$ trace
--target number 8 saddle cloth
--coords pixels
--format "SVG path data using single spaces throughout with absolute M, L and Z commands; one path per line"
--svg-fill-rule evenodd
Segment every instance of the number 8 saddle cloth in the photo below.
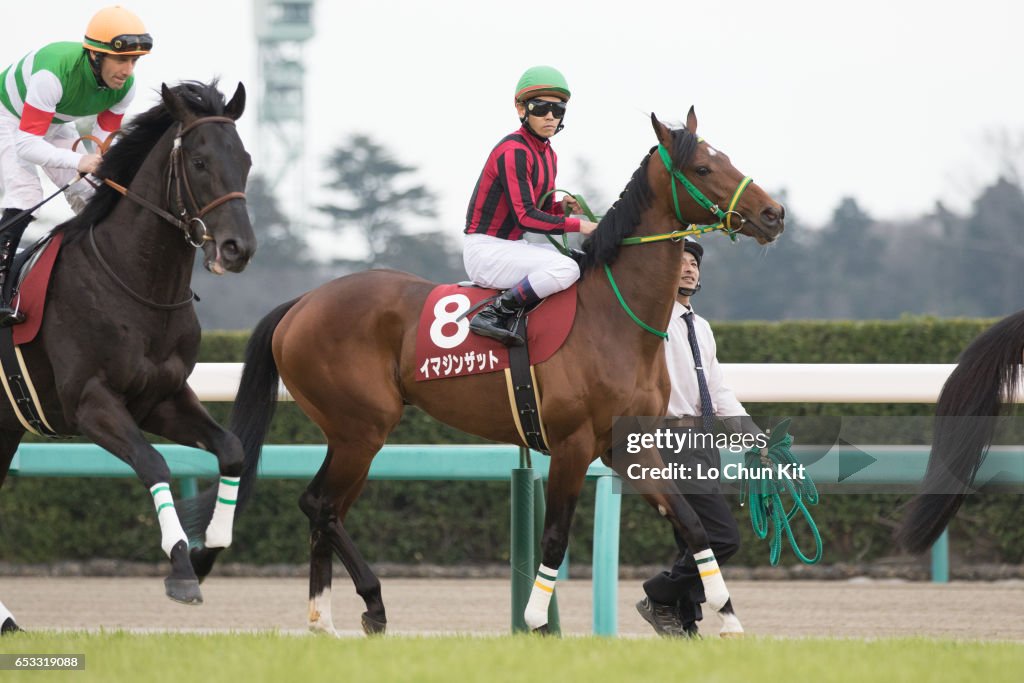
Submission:
M 497 290 L 457 284 L 444 284 L 434 288 L 428 296 L 421 312 L 416 346 L 417 381 L 422 381 L 501 371 L 509 367 L 509 350 L 499 342 L 470 332 L 469 320 L 477 311 L 458 319 L 476 304 L 499 293 Z M 525 315 L 528 320 L 527 337 L 530 365 L 539 364 L 551 357 L 565 341 L 572 326 L 576 310 L 576 285 L 549 296 Z

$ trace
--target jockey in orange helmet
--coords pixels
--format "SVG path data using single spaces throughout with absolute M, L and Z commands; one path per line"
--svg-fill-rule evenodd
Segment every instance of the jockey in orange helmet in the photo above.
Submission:
M 87 183 L 73 183 L 78 175 L 95 172 L 100 162 L 100 156 L 71 150 L 71 146 L 78 137 L 74 120 L 96 115 L 93 135 L 101 140 L 120 128 L 122 119 L 136 92 L 133 73 L 136 61 L 152 49 L 153 41 L 140 19 L 130 11 L 118 5 L 100 10 L 91 18 L 82 41 L 52 43 L 29 53 L 0 73 L 0 183 L 3 187 L 2 214 L 0 218 L 0 290 L 6 279 L 20 238 L 32 217 L 19 214 L 42 201 L 42 187 L 36 170 L 39 166 L 59 188 L 71 183 L 64 193 L 75 213 L 81 211 L 93 190 Z M 22 322 L 6 300 L 0 308 L 0 327 Z

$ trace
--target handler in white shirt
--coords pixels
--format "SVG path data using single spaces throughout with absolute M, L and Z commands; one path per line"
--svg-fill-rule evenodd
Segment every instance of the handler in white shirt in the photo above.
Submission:
M 668 328 L 669 341 L 666 345 L 666 357 L 671 383 L 667 421 L 669 426 L 709 433 L 715 417 L 721 418 L 730 432 L 760 435 L 760 430 L 724 382 L 713 334 L 707 321 L 694 313 L 689 299 L 700 289 L 700 270 L 704 248 L 688 237 L 685 246 L 677 299 Z M 698 637 L 697 621 L 702 618 L 700 603 L 705 601 L 702 583 L 693 558 L 684 541 L 676 533 L 676 542 L 682 553 L 670 570 L 659 573 L 644 583 L 645 597 L 635 607 L 660 635 L 679 637 Z M 739 550 L 740 537 L 736 521 L 717 481 L 695 480 L 680 483 L 684 495 L 700 518 L 708 534 L 711 547 L 719 564 L 723 564 Z M 710 467 L 720 468 L 720 456 L 716 448 L 700 448 L 682 454 L 688 464 L 701 463 L 705 471 Z M 691 345 L 695 340 L 700 359 L 698 363 Z M 705 392 L 701 391 L 701 372 L 706 384 Z

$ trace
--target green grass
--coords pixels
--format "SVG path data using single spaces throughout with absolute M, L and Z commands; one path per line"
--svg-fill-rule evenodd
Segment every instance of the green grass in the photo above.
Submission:
M 716 681 L 781 682 L 845 680 L 866 681 L 1017 681 L 1024 666 L 1024 644 L 920 639 L 851 640 L 802 639 L 782 640 L 755 638 L 690 642 L 653 639 L 626 639 L 511 637 L 436 637 L 332 638 L 275 634 L 195 634 L 67 633 L 37 632 L 4 637 L 0 644 L 0 653 L 47 654 L 85 653 L 86 671 L 17 673 L 0 672 L 1 681 L 143 681 L 151 683 L 205 680 L 257 683 L 264 681 L 441 681 L 448 683 L 467 681 L 643 681 L 653 683 L 690 680 L 711 683 Z

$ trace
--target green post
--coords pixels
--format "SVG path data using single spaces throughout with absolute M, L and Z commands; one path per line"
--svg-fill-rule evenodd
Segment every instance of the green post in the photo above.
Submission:
M 931 551 L 931 577 L 933 583 L 948 583 L 949 579 L 949 549 L 948 528 L 946 528 L 932 546 Z
M 544 489 L 544 482 L 539 473 L 536 473 L 534 483 L 534 544 L 537 560 L 534 564 L 534 572 L 544 559 L 540 544 L 543 538 L 546 509 L 546 503 Z M 548 617 L 548 629 L 550 634 L 561 635 L 559 614 L 557 600 L 557 592 L 554 592 L 549 603 Z
M 534 469 L 525 467 L 511 469 L 511 546 L 510 551 L 511 575 L 511 627 L 513 633 L 530 631 L 525 622 L 524 614 L 534 582 L 537 565 L 534 558 L 535 541 L 534 536 Z
M 593 561 L 593 634 L 601 636 L 617 636 L 617 593 L 621 495 L 613 493 L 613 476 L 600 476 L 597 480 L 595 508 Z

